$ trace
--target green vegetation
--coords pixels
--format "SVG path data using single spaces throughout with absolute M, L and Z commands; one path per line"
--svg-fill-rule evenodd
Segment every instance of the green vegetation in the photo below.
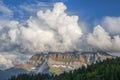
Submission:
M 52 67 L 50 67 L 49 72 L 52 73 L 59 75 L 61 72 L 62 74 L 62 72 Z
M 8 80 L 120 80 L 120 58 L 115 58 L 117 59 L 108 59 L 102 62 L 96 63 L 97 64 L 88 65 L 87 68 L 85 67 L 80 68 L 73 71 L 67 72 L 65 72 L 59 75 L 55 75 L 43 74 L 33 74 L 35 75 L 31 74 L 21 74 L 16 77 L 14 76 L 13 76 Z

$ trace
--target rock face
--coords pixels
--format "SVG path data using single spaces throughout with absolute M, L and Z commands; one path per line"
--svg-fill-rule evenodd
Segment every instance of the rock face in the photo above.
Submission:
M 47 68 L 48 68 L 47 61 L 48 61 L 48 57 L 47 56 L 49 55 L 45 54 L 37 54 L 35 55 L 34 55 L 30 58 L 26 64 L 21 64 L 16 66 L 16 68 L 20 68 L 24 69 L 28 71 L 35 72 L 37 73 L 42 72 Z
M 33 56 L 32 56 L 27 63 L 31 65 L 32 66 L 38 66 L 36 65 L 40 64 L 45 61 L 45 54 L 37 54 Z
M 63 52 L 65 53 L 59 52 L 50 52 L 47 54 L 37 54 L 31 57 L 25 65 L 29 66 L 29 71 L 38 72 L 50 71 L 51 72 L 56 72 L 60 73 L 64 71 L 67 71 L 79 68 L 83 66 L 86 66 L 91 64 L 94 63 L 105 60 L 108 58 L 115 58 L 115 57 L 110 55 L 105 52 L 79 52 L 75 51 L 77 52 Z M 20 67 L 23 68 L 25 69 L 26 70 L 25 66 L 21 67 L 22 66 L 17 66 L 19 69 Z
M 112 58 L 114 57 L 104 52 L 81 52 L 83 53 L 77 52 L 70 52 L 60 53 L 58 52 L 54 53 L 56 52 L 51 52 L 49 55 L 48 64 L 50 67 L 55 69 L 59 71 L 60 72 L 72 70 L 82 67 L 82 66 L 86 66 L 87 68 L 87 65 L 91 65 L 90 64 L 105 60 L 108 58 Z

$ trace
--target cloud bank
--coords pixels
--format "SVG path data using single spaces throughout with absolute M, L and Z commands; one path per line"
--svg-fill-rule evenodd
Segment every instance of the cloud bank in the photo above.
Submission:
M 8 24 L 8 25 L 10 29 L 8 32 L 8 35 L 4 36 L 7 37 L 9 36 L 11 43 L 15 43 L 17 45 L 21 45 L 19 46 L 27 50 L 34 52 L 59 51 L 67 51 L 74 50 L 76 47 L 77 41 L 78 43 L 81 36 L 82 36 L 82 32 L 80 26 L 78 24 L 78 16 L 70 16 L 64 11 L 68 8 L 62 3 L 57 3 L 53 6 L 55 7 L 51 10 L 49 10 L 49 9 L 44 12 L 41 10 L 37 12 L 37 16 L 35 17 L 31 16 L 26 22 L 24 25 L 23 25 L 17 21 L 13 21 Z M 10 27 L 9 25 L 10 23 Z
M 78 16 L 74 15 L 68 15 L 66 9 L 67 11 L 67 8 L 63 3 L 59 2 L 54 4 L 53 8 L 43 9 L 38 10 L 39 6 L 39 3 L 36 7 L 35 11 L 34 13 L 34 9 L 30 6 L 26 6 L 24 9 L 25 5 L 19 7 L 24 10 L 31 14 L 35 13 L 35 15 L 30 16 L 27 20 L 22 20 L 24 21 L 14 19 L 14 18 L 9 17 L 8 19 L 3 16 L 0 16 L 1 17 L 0 22 L 0 59 L 1 57 L 0 65 L 0 69 L 5 69 L 11 67 L 20 63 L 27 60 L 31 53 L 36 53 L 52 51 L 72 51 L 76 50 L 83 51 L 89 51 L 98 50 L 112 52 L 120 52 L 120 32 L 119 28 L 120 18 L 118 17 L 105 17 L 101 22 L 101 23 L 94 27 L 94 28 L 93 32 L 84 32 L 90 30 L 86 30 L 86 25 L 88 24 L 85 24 L 79 20 Z M 13 11 L 2 4 L 0 4 L 1 7 L 0 7 L 0 11 L 3 15 L 3 13 L 8 14 L 8 16 L 13 15 Z M 22 12 L 20 10 L 20 14 L 24 17 Z M 5 8 L 5 10 L 2 10 L 1 8 Z M 42 4 L 42 5 L 47 6 L 46 4 Z M 36 5 L 32 5 L 33 8 Z M 28 54 L 25 53 L 30 53 Z

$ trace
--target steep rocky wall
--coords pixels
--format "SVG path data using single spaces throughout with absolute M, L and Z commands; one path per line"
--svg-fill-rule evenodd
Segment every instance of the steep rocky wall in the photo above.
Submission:
M 40 71 L 38 70 L 43 71 L 40 69 L 44 69 L 45 66 L 43 66 L 43 64 L 50 68 L 52 68 L 53 69 L 54 67 L 54 71 L 56 68 L 56 71 L 61 71 L 59 72 L 67 71 L 71 70 L 76 69 L 82 66 L 86 66 L 91 64 L 94 63 L 105 60 L 108 58 L 114 58 L 114 56 L 112 56 L 104 52 L 81 52 L 83 53 L 79 52 L 63 52 L 65 53 L 59 52 L 50 52 L 47 54 L 37 54 L 33 56 L 28 60 L 27 65 L 28 66 L 30 66 L 30 69 L 28 70 L 35 71 Z M 21 66 L 26 67 L 26 64 L 25 66 L 23 65 Z

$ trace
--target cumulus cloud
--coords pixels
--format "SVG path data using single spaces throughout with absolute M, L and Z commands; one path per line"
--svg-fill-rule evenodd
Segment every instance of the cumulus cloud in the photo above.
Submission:
M 76 43 L 79 42 L 79 38 L 82 36 L 82 32 L 78 24 L 78 17 L 76 16 L 70 16 L 64 11 L 68 8 L 62 3 L 57 3 L 53 6 L 55 7 L 51 10 L 49 10 L 49 9 L 44 12 L 41 10 L 37 12 L 37 17 L 32 17 L 32 16 L 27 20 L 25 25 L 18 24 L 18 22 L 12 22 L 12 25 L 18 26 L 18 27 L 14 29 L 10 29 L 8 32 L 8 34 L 10 38 L 11 41 L 16 42 L 22 46 L 24 48 L 34 52 L 54 51 L 65 51 L 74 50 L 76 46 Z
M 90 33 L 87 38 L 89 44 L 93 45 L 94 47 L 102 50 L 106 50 L 110 48 L 112 44 L 111 43 L 111 39 L 108 33 L 99 25 L 95 27 L 93 31 L 93 33 Z
M 118 35 L 114 36 L 114 38 L 112 40 L 112 45 L 113 43 L 112 47 L 112 51 L 115 52 L 120 52 L 120 44 L 119 46 L 120 42 L 120 35 Z
M 102 21 L 102 25 L 106 30 L 108 32 L 112 35 L 118 35 L 119 34 L 120 36 L 120 28 L 119 30 L 120 26 L 120 17 L 107 17 L 109 16 L 105 17 Z
M 108 32 L 105 31 L 102 26 L 99 25 L 95 27 L 93 31 L 93 33 L 89 33 L 87 36 L 87 40 L 88 44 L 90 44 L 94 49 L 99 50 L 105 51 L 116 52 L 120 52 L 120 45 L 117 44 L 120 44 L 120 36 L 118 35 L 114 35 L 116 36 L 111 37 Z

